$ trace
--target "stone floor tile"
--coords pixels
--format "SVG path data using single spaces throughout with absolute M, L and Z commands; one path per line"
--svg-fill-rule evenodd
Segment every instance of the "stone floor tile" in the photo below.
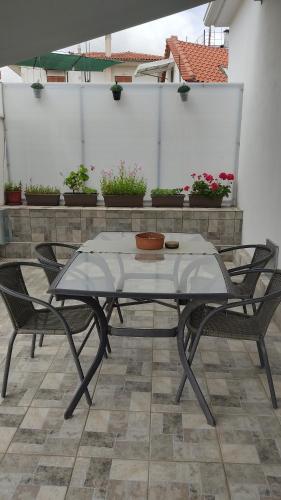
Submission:
M 127 500 L 135 499 L 142 500 L 147 499 L 148 462 L 132 460 L 113 460 L 106 458 L 85 458 L 79 457 L 76 461 L 74 468 L 69 491 L 76 489 L 74 491 L 82 492 L 86 489 L 90 489 L 94 499 Z M 85 492 L 85 500 L 87 496 Z
M 268 468 L 262 465 L 246 464 L 225 464 L 225 469 L 232 500 L 266 500 L 276 500 L 281 497 L 281 466 Z
M 148 459 L 149 455 L 150 412 L 128 412 L 118 411 L 90 410 L 85 428 L 80 443 L 78 455 L 85 457 L 99 457 L 125 459 Z
M 67 421 L 63 419 L 63 410 L 54 408 L 29 408 L 21 424 L 15 433 L 7 453 L 27 453 L 47 455 L 53 455 L 74 456 L 77 450 L 87 416 L 87 411 L 83 410 L 77 410 L 72 418 Z
M 227 500 L 229 498 L 225 478 L 224 470 L 222 465 L 217 463 L 210 463 L 164 462 L 152 462 L 150 463 L 149 476 L 149 500 L 180 500 L 201 499 Z
M 216 430 L 208 425 L 205 418 L 202 414 L 158 413 L 152 413 L 151 420 L 151 460 L 166 460 L 216 462 L 221 461 L 221 455 Z

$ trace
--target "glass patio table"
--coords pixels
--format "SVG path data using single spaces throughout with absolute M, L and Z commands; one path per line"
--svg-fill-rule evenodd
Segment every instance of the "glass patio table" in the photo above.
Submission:
M 191 368 L 186 351 L 184 328 L 180 321 L 181 316 L 180 303 L 187 307 L 192 302 L 198 303 L 219 302 L 235 297 L 231 281 L 221 258 L 212 244 L 208 242 L 199 234 L 166 233 L 164 239 L 179 240 L 179 248 L 175 250 L 164 249 L 156 251 L 144 251 L 136 249 L 135 240 L 135 233 L 113 232 L 111 233 L 101 233 L 95 238 L 83 244 L 68 262 L 51 285 L 49 292 L 59 298 L 79 298 L 93 307 L 96 313 L 96 323 L 100 340 L 100 346 L 93 362 L 65 412 L 65 418 L 69 418 L 80 400 L 106 352 L 106 347 L 111 352 L 107 335 L 141 337 L 177 337 L 178 349 L 184 372 L 192 386 L 201 407 L 209 423 L 214 426 L 215 422 Z M 153 302 L 177 309 L 179 321 L 173 328 L 161 329 L 134 328 L 110 326 L 110 317 L 114 306 L 122 307 L 147 302 Z M 107 313 L 99 305 L 98 298 L 106 297 Z M 131 299 L 128 301 L 118 303 L 118 299 Z M 172 303 L 163 302 L 167 299 L 172 299 Z

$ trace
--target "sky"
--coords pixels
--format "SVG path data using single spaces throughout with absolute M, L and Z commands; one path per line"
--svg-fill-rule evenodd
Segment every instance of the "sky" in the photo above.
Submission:
M 176 34 L 181 40 L 194 42 L 202 36 L 204 29 L 203 18 L 208 4 L 201 6 L 134 27 L 112 34 L 112 51 L 123 51 L 142 52 L 159 55 L 164 55 L 165 45 L 166 38 Z M 21 81 L 20 77 L 15 74 L 11 69 L 6 67 L 1 69 L 1 73 L 2 81 Z M 89 41 L 87 44 L 87 49 L 91 51 L 100 51 L 104 50 L 104 37 Z M 62 52 L 73 51 L 77 51 L 77 45 L 59 50 Z M 86 43 L 84 42 L 80 44 L 82 51 L 86 51 Z

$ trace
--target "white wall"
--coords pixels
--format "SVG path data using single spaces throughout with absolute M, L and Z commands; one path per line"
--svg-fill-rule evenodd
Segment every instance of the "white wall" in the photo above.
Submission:
M 244 91 L 240 155 L 238 199 L 240 207 L 244 210 L 243 227 L 243 243 L 253 243 L 262 242 L 268 237 L 281 246 L 281 225 L 280 221 L 281 209 L 281 68 L 280 60 L 281 54 L 281 32 L 280 28 L 281 12 L 281 0 L 265 0 L 262 5 L 251 0 L 244 0 L 233 21 L 230 28 L 230 49 L 229 82 L 244 81 Z
M 154 83 L 158 80 L 153 76 L 145 75 L 135 78 L 134 75 L 136 69 L 139 63 L 132 63 L 131 62 L 114 65 L 102 72 L 91 72 L 91 83 L 106 83 L 109 81 L 114 82 L 116 76 L 132 76 L 132 81 L 135 83 Z M 45 83 L 47 82 L 47 75 L 45 70 L 39 68 L 21 67 L 21 75 L 24 83 L 32 83 L 38 81 Z M 68 71 L 68 83 L 84 83 L 84 72 L 76 71 Z M 62 71 L 52 70 L 48 70 L 48 74 L 53 75 L 66 75 L 66 73 Z
M 0 205 L 4 203 L 4 186 L 5 164 L 5 159 L 4 140 L 4 112 L 2 98 L 2 85 L 0 82 Z
M 45 85 L 41 99 L 36 99 L 29 84 L 4 84 L 4 94 L 8 148 L 11 177 L 15 181 L 22 180 L 23 184 L 28 182 L 58 185 L 63 189 L 61 172 L 66 174 L 82 162 L 96 165 L 95 183 L 99 186 L 99 172 L 114 167 L 123 159 L 129 165 L 136 163 L 142 167 L 150 188 L 156 187 L 159 181 L 160 187 L 179 187 L 191 182 L 190 173 L 208 171 L 214 174 L 221 170 L 234 171 L 237 163 L 237 146 L 242 95 L 241 85 L 209 84 L 192 84 L 188 102 L 183 103 L 177 91 L 178 84 L 125 84 L 120 102 L 113 101 L 109 84 L 94 84 L 74 85 L 55 83 Z

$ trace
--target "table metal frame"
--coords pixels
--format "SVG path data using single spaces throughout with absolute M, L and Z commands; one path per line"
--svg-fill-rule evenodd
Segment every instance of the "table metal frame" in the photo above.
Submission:
M 59 288 L 60 281 L 78 255 L 76 252 L 55 279 L 49 289 L 50 293 L 56 296 L 57 300 L 68 299 L 79 299 L 90 305 L 95 309 L 100 345 L 97 354 L 80 385 L 76 390 L 71 401 L 64 414 L 66 419 L 70 418 L 87 388 L 106 353 L 106 347 L 111 352 L 108 336 L 153 337 L 177 337 L 177 343 L 179 355 L 184 372 L 175 402 L 179 402 L 182 389 L 183 380 L 188 379 L 209 425 L 215 426 L 215 420 L 193 372 L 191 365 L 195 354 L 194 349 L 190 360 L 187 348 L 189 336 L 185 334 L 185 311 L 194 301 L 194 308 L 203 303 L 218 302 L 226 301 L 231 298 L 236 298 L 232 283 L 222 259 L 218 254 L 213 254 L 219 264 L 226 286 L 226 293 L 174 293 L 141 293 L 135 292 L 125 293 L 121 291 L 109 292 L 72 290 Z M 121 304 L 122 307 L 133 305 L 154 302 L 177 310 L 179 320 L 177 326 L 167 329 L 113 327 L 109 323 L 115 301 L 121 298 L 131 299 L 129 301 Z M 100 297 L 106 297 L 106 307 L 97 307 Z M 175 305 L 163 303 L 161 299 L 175 299 Z M 181 312 L 179 304 L 179 300 L 184 300 L 187 304 Z

